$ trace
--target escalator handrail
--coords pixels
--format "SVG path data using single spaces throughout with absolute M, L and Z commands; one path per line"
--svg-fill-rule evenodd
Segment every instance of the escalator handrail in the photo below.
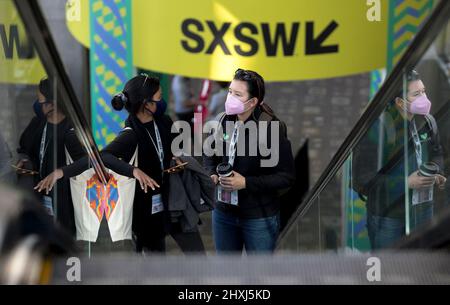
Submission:
M 44 67 L 47 72 L 49 77 L 56 79 L 56 89 L 61 99 L 62 104 L 67 111 L 67 115 L 70 119 L 74 126 L 75 131 L 78 138 L 86 150 L 94 169 L 102 183 L 107 184 L 108 172 L 104 165 L 97 147 L 93 138 L 91 128 L 83 114 L 83 111 L 78 100 L 71 82 L 64 67 L 59 54 L 37 0 L 14 0 L 15 5 L 26 29 L 32 40 Z
M 410 45 L 392 71 L 387 77 L 385 81 L 352 130 L 338 150 L 314 186 L 305 198 L 299 208 L 294 212 L 283 231 L 281 232 L 277 242 L 277 247 L 279 247 L 281 242 L 290 230 L 291 226 L 295 223 L 298 218 L 304 216 L 323 190 L 335 176 L 348 158 L 356 145 L 388 105 L 392 98 L 402 86 L 405 71 L 411 70 L 415 65 L 423 56 L 442 29 L 448 22 L 450 14 L 450 1 L 440 1 L 435 8 L 413 40 Z

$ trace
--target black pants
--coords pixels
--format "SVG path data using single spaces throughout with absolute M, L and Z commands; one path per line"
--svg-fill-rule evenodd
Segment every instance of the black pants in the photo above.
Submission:
M 170 234 L 180 248 L 183 253 L 187 255 L 200 254 L 206 254 L 205 248 L 199 232 L 183 232 L 175 230 L 171 230 Z M 136 239 L 136 250 L 138 253 L 145 252 L 151 252 L 155 254 L 164 254 L 166 251 L 166 247 L 165 238 L 153 238 L 144 240 L 140 239 Z
M 182 232 L 180 225 L 177 223 L 173 223 L 171 227 L 170 234 L 180 248 L 184 254 L 189 255 L 198 254 L 205 255 L 206 253 L 204 245 L 199 232 Z
M 93 243 L 85 241 L 78 241 L 77 244 L 78 249 L 81 253 L 89 255 L 101 253 L 122 252 L 131 252 L 135 249 L 137 253 L 148 252 L 158 254 L 164 254 L 166 251 L 165 235 L 148 236 L 137 238 L 133 236 L 134 243 L 132 240 L 125 240 L 116 242 L 112 242 L 107 221 L 103 217 L 100 227 L 97 241 Z M 177 222 L 171 225 L 170 234 L 184 254 L 190 255 L 195 254 L 206 254 L 205 248 L 199 232 L 182 232 L 180 225 Z
M 98 236 L 96 242 L 81 241 L 77 241 L 76 245 L 80 253 L 90 256 L 96 254 L 101 254 L 117 252 L 126 252 L 133 253 L 135 246 L 132 240 L 125 240 L 114 242 L 112 241 L 109 229 L 108 224 L 104 216 L 100 225 Z
M 136 246 L 136 250 L 138 253 L 147 252 L 157 254 L 164 254 L 166 250 L 165 237 L 167 231 L 166 224 L 165 213 L 158 213 L 153 215 L 149 215 L 142 217 L 141 213 L 146 213 L 141 210 L 134 210 L 133 215 L 133 238 L 135 241 Z
M 166 248 L 165 237 L 155 237 L 153 238 L 145 238 L 147 239 L 138 238 L 135 240 L 136 244 L 136 251 L 139 253 L 146 252 L 150 252 L 156 254 L 164 254 L 166 250 Z

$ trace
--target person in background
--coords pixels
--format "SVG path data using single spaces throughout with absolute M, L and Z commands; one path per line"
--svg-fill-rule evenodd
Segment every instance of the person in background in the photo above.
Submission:
M 228 88 L 230 84 L 229 82 L 224 82 L 220 81 L 216 83 L 220 86 L 220 90 L 213 95 L 212 94 L 211 100 L 208 106 L 208 111 L 209 119 L 214 119 L 218 115 L 225 110 L 225 103 L 228 93 Z
M 195 108 L 197 106 L 198 102 L 195 100 L 192 85 L 192 81 L 190 78 L 177 75 L 173 77 L 171 90 L 174 101 L 175 107 L 175 111 L 176 115 L 179 120 L 185 121 L 192 125 L 194 116 Z

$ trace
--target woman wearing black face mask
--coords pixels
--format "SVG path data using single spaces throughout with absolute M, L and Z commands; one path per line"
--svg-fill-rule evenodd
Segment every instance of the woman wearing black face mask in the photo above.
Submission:
M 36 115 L 23 133 L 20 139 L 20 146 L 17 153 L 24 155 L 16 167 L 23 168 L 28 162 L 33 170 L 39 174 L 33 176 L 34 180 L 35 190 L 39 192 L 39 197 L 44 206 L 51 215 L 69 232 L 75 234 L 75 226 L 73 206 L 71 198 L 69 183 L 67 179 L 61 179 L 64 177 L 70 177 L 74 175 L 74 166 L 66 166 L 65 148 L 75 161 L 83 159 L 86 155 L 84 150 L 76 135 L 71 123 L 69 120 L 57 105 L 57 99 L 54 98 L 54 87 L 50 79 L 44 79 L 39 83 L 38 94 L 38 101 L 33 105 Z
M 136 178 L 139 182 L 136 187 L 133 212 L 133 232 L 136 238 L 136 248 L 138 252 L 145 250 L 156 252 L 165 252 L 165 234 L 170 230 L 169 225 L 170 223 L 167 210 L 167 188 L 168 180 L 167 174 L 163 174 L 163 170 L 170 167 L 170 162 L 173 157 L 171 150 L 171 144 L 174 136 L 171 132 L 172 120 L 164 113 L 166 109 L 166 103 L 161 96 L 161 87 L 158 79 L 143 75 L 139 75 L 128 81 L 123 91 L 114 97 L 111 103 L 115 110 L 120 111 L 124 108 L 130 113 L 125 123 L 126 128 L 102 152 L 102 157 L 107 167 L 122 175 Z M 135 151 L 138 146 L 138 168 L 133 167 L 129 163 Z

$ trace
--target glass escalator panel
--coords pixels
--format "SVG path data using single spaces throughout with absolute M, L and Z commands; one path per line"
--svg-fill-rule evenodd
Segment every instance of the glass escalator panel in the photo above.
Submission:
M 106 179 L 106 171 L 101 160 L 86 118 L 87 114 L 78 101 L 71 84 L 68 79 L 43 18 L 39 18 L 37 1 L 26 2 L 7 0 L 0 0 L 0 104 L 2 108 L 0 112 L 0 183 L 3 191 L 0 191 L 1 212 L 0 233 L 9 232 L 8 236 L 0 236 L 0 255 L 15 248 L 29 235 L 36 234 L 40 243 L 59 243 L 57 238 L 49 232 L 52 222 L 70 242 L 75 240 L 77 235 L 73 198 L 80 197 L 93 206 L 100 201 L 86 192 L 74 195 L 74 182 L 64 177 L 73 170 L 67 165 L 78 160 L 86 160 L 82 165 L 83 171 L 90 170 L 94 186 L 102 185 Z M 31 207 L 36 226 L 21 221 L 26 206 Z M 10 232 L 6 229 L 15 225 L 18 231 Z M 70 244 L 70 250 L 75 250 L 75 244 Z M 22 205 L 25 201 L 34 203 L 29 205 Z M 66 239 L 61 239 L 59 242 L 66 244 Z
M 447 15 L 436 33 L 428 33 L 435 38 L 424 48 L 417 40 L 415 51 L 420 56 L 412 62 L 404 61 L 402 66 L 396 67 L 398 74 L 383 85 L 390 94 L 385 96 L 382 100 L 375 98 L 374 102 L 384 106 L 376 117 L 364 117 L 358 126 L 366 125 L 365 129 L 359 133 L 355 129 L 353 134 L 359 137 L 357 141 L 350 144 L 348 151 L 340 156 L 345 160 L 332 177 L 325 177 L 325 184 L 316 188 L 317 193 L 310 196 L 311 201 L 297 219 L 291 221 L 291 225 L 282 236 L 279 245 L 280 251 L 303 252 L 309 245 L 309 241 L 300 236 L 309 236 L 312 230 L 319 232 L 319 244 L 317 248 L 323 251 L 355 251 L 362 252 L 394 248 L 402 240 L 413 233 L 425 229 L 438 216 L 448 212 L 450 201 L 450 63 L 450 27 Z M 312 213 L 319 223 L 310 226 Z M 368 109 L 375 109 L 376 105 L 371 105 Z

